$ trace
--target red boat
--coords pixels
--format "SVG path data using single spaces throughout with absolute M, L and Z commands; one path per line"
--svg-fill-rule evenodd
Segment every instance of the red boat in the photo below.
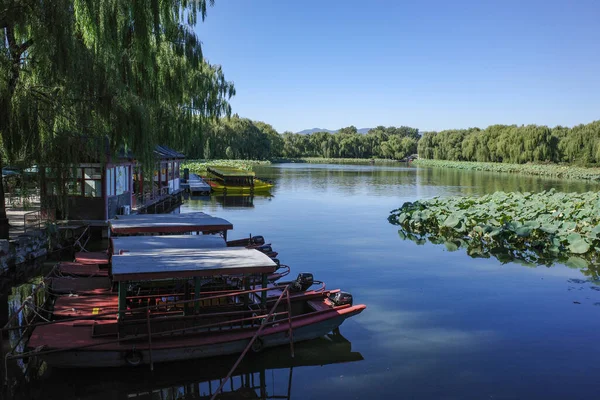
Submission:
M 363 312 L 365 305 L 353 305 L 351 295 L 338 291 L 304 291 L 306 282 L 276 288 L 267 286 L 267 276 L 275 272 L 276 263 L 264 254 L 252 249 L 202 249 L 194 252 L 138 255 L 123 254 L 112 256 L 112 280 L 118 284 L 117 306 L 107 295 L 105 303 L 98 302 L 98 297 L 88 303 L 79 298 L 79 308 L 92 307 L 91 312 L 73 316 L 64 313 L 70 304 L 64 304 L 56 312 L 55 320 L 35 327 L 28 344 L 31 349 L 37 349 L 36 354 L 50 365 L 61 367 L 82 367 L 121 366 L 182 360 L 240 353 L 253 340 L 252 350 L 317 338 L 337 328 L 345 319 Z M 254 283 L 259 275 L 263 283 L 260 289 L 225 291 L 202 291 L 203 284 L 223 275 L 238 275 Z M 268 291 L 279 290 L 279 297 L 268 299 Z
M 352 295 L 338 290 L 326 290 L 322 282 L 314 281 L 311 274 L 300 274 L 296 280 L 279 284 L 274 282 L 289 273 L 289 268 L 268 256 L 274 252 L 256 237 L 235 242 L 235 247 L 226 242 L 227 231 L 233 227 L 228 221 L 201 213 L 185 214 L 123 216 L 110 224 L 113 237 L 109 252 L 80 254 L 75 263 L 62 263 L 56 268 L 47 288 L 56 300 L 42 311 L 50 322 L 30 323 L 23 331 L 32 332 L 28 344 L 29 354 L 14 355 L 15 347 L 9 352 L 7 359 L 35 355 L 57 367 L 91 367 L 135 365 L 200 358 L 244 352 L 251 346 L 254 351 L 283 344 L 318 338 L 339 327 L 344 320 L 360 313 L 366 306 L 353 304 Z M 192 232 L 198 235 L 176 235 Z M 320 282 L 321 288 L 311 289 Z M 263 249 L 244 248 L 255 246 Z

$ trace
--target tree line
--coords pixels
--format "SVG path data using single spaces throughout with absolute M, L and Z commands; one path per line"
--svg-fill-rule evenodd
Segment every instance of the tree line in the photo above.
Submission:
M 578 125 L 571 128 L 559 126 L 553 128 L 537 125 L 493 125 L 484 129 L 474 128 L 459 130 L 448 130 L 437 132 L 424 132 L 418 144 L 418 153 L 420 158 L 442 160 L 510 163 L 546 162 L 563 163 L 579 165 L 588 165 L 600 163 L 600 121 L 595 121 L 591 123 Z
M 335 133 L 317 132 L 310 134 L 298 134 L 290 132 L 279 133 L 270 125 L 266 123 L 247 119 L 235 115 L 230 118 L 224 118 L 217 121 L 211 121 L 203 126 L 202 134 L 190 140 L 185 150 L 187 158 L 259 159 L 316 157 L 331 158 L 374 158 L 403 159 L 417 152 L 417 144 L 420 137 L 418 129 L 404 126 L 398 127 L 389 127 L 379 126 L 371 130 L 366 134 L 360 134 L 354 126 L 344 127 Z
M 370 130 L 365 134 L 359 134 L 355 126 L 344 127 L 335 133 L 317 132 L 310 134 L 298 134 L 290 132 L 278 133 L 270 124 L 243 118 L 235 115 L 230 118 L 208 121 L 202 126 L 201 133 L 190 139 L 185 149 L 189 158 L 224 159 L 261 159 L 314 157 L 329 158 L 376 158 L 400 160 L 418 152 L 420 158 L 442 160 L 511 163 L 546 162 L 588 165 L 600 163 L 600 121 L 575 126 L 571 128 L 559 126 L 553 128 L 537 125 L 492 125 L 485 129 L 475 128 L 419 133 L 418 129 L 404 126 L 398 127 L 379 126 Z

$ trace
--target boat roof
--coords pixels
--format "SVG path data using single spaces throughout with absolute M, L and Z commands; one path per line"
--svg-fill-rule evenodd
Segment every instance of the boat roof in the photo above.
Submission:
M 185 155 L 166 146 L 162 145 L 158 145 L 156 146 L 155 147 L 154 152 L 157 158 L 164 159 L 185 159 Z
M 112 254 L 119 254 L 120 250 L 128 251 L 134 253 L 141 251 L 149 251 L 161 249 L 188 249 L 211 248 L 227 248 L 226 242 L 221 236 L 213 235 L 166 235 L 164 236 L 136 236 L 114 237 L 111 239 L 112 243 Z
M 232 167 L 218 166 L 211 166 L 207 167 L 207 171 L 216 175 L 223 177 L 254 177 L 255 173 L 251 171 L 247 171 L 240 169 Z
M 185 278 L 201 276 L 271 273 L 278 267 L 273 260 L 263 253 L 254 249 L 237 248 L 233 249 L 156 249 L 152 251 L 142 251 L 126 253 L 112 256 L 112 272 L 114 281 L 130 281 L 175 278 Z
M 232 223 L 222 218 L 214 217 L 201 212 L 194 213 L 174 214 L 146 214 L 124 215 L 118 217 L 110 221 L 110 228 L 112 233 L 117 234 L 161 233 L 182 233 L 198 231 L 207 232 L 220 232 L 233 229 Z

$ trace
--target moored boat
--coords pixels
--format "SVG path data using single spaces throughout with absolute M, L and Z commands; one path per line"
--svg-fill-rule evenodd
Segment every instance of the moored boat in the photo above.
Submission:
M 293 296 L 291 283 L 285 286 L 276 300 L 268 299 L 267 292 L 278 288 L 267 287 L 267 275 L 276 272 L 276 263 L 264 254 L 252 249 L 202 249 L 187 257 L 171 254 L 166 258 L 151 254 L 133 256 L 127 253 L 112 256 L 112 276 L 118 287 L 117 307 L 112 306 L 87 318 L 71 318 L 35 326 L 28 345 L 37 350 L 36 354 L 50 365 L 61 367 L 110 367 L 183 360 L 239 353 L 254 339 L 253 350 L 317 338 L 337 328 L 346 319 L 363 312 L 365 305 L 353 305 L 351 296 L 338 291 L 325 290 L 307 295 Z M 223 275 L 242 275 L 249 282 L 256 282 L 259 275 L 263 283 L 260 289 L 225 291 L 202 291 L 202 282 Z M 178 286 L 183 288 L 183 293 L 175 295 L 163 291 L 174 290 Z M 260 336 L 254 338 L 260 330 Z
M 208 183 L 214 192 L 219 192 L 233 194 L 269 191 L 274 185 L 270 183 L 256 178 L 255 173 L 251 171 L 245 171 L 237 168 L 218 166 L 207 167 L 207 172 L 209 176 Z

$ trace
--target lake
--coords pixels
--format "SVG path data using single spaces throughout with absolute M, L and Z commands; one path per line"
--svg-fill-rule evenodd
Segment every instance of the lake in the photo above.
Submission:
M 600 286 L 579 271 L 560 265 L 532 268 L 491 259 L 472 259 L 461 249 L 450 253 L 443 245 L 419 245 L 399 238 L 398 227 L 387 223 L 389 212 L 407 201 L 449 195 L 477 195 L 498 191 L 540 191 L 553 188 L 559 191 L 600 190 L 600 185 L 581 181 L 563 181 L 537 177 L 445 169 L 360 165 L 277 164 L 256 169 L 258 175 L 275 181 L 271 195 L 240 198 L 196 197 L 187 200 L 179 212 L 201 211 L 230 220 L 234 226 L 230 239 L 262 234 L 278 253 L 280 261 L 291 266 L 294 278 L 299 272 L 311 272 L 329 288 L 340 288 L 353 294 L 355 304 L 366 303 L 367 310 L 342 324 L 339 334 L 297 345 L 297 359 L 290 360 L 287 347 L 249 356 L 230 384 L 241 399 L 251 391 L 264 398 L 321 399 L 373 398 L 442 399 L 589 399 L 598 396 L 600 369 Z M 143 399 L 200 398 L 216 388 L 236 358 L 160 366 L 153 377 L 144 367 L 125 374 L 109 370 L 89 372 L 51 370 L 21 393 L 23 397 L 56 394 L 66 398 L 130 398 Z

